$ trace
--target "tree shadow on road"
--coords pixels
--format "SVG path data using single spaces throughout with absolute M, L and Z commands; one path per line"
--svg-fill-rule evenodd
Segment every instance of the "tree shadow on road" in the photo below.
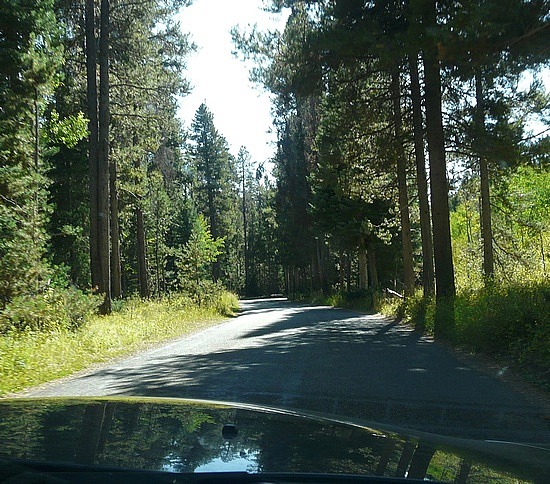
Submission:
M 327 307 L 298 306 L 279 302 L 277 308 L 283 308 L 282 317 L 267 325 L 241 334 L 229 345 L 230 349 L 199 354 L 153 355 L 138 367 L 123 365 L 107 368 L 82 378 L 99 378 L 109 380 L 109 394 L 210 399 L 289 407 L 333 413 L 425 430 L 465 436 L 503 438 L 513 432 L 523 431 L 537 434 L 544 430 L 535 408 L 528 408 L 520 398 L 501 383 L 464 366 L 445 349 L 423 337 L 412 329 L 380 316 L 367 316 Z M 245 307 L 242 317 L 262 317 L 264 311 L 274 311 L 275 307 L 264 307 L 260 301 Z

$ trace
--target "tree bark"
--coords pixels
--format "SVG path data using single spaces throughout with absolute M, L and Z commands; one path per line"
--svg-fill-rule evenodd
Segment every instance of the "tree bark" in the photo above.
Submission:
M 143 211 L 140 205 L 141 201 L 137 201 L 135 212 L 136 218 L 137 244 L 137 257 L 138 277 L 140 297 L 146 298 L 150 297 L 148 274 L 145 231 L 144 216 Z
M 359 290 L 365 290 L 368 288 L 367 265 L 367 259 L 366 248 L 364 240 L 361 240 L 358 251 L 359 280 Z
M 248 236 L 248 232 L 246 202 L 246 177 L 245 166 L 246 158 L 243 153 L 242 162 L 242 203 L 243 225 L 243 235 L 244 265 L 245 287 L 245 295 L 250 295 L 249 264 Z
M 437 57 L 437 47 L 433 45 L 425 49 L 424 56 L 425 88 L 426 122 L 430 169 L 432 215 L 433 219 L 434 255 L 436 279 L 436 298 L 453 298 L 456 292 L 454 280 L 454 272 L 450 231 L 448 196 L 448 182 L 447 178 L 442 115 L 441 84 L 439 61 Z M 431 7 L 427 25 L 435 25 L 435 3 Z
M 422 281 L 424 298 L 431 296 L 435 293 L 434 278 L 433 245 L 432 240 L 431 218 L 428 195 L 428 189 L 426 171 L 426 164 L 424 148 L 423 122 L 422 117 L 422 102 L 419 78 L 418 62 L 417 55 L 415 54 L 409 58 L 409 63 L 411 83 L 411 95 L 413 114 L 414 148 L 415 152 L 418 196 L 419 198 L 419 210 L 421 230 L 422 256 Z
M 407 475 L 407 479 L 424 479 L 426 475 L 429 465 L 436 451 L 436 449 L 429 444 L 420 441 L 414 453 Z
M 369 244 L 367 251 L 368 261 L 368 267 L 370 282 L 371 287 L 374 292 L 379 288 L 379 282 L 377 269 L 376 254 L 376 250 L 374 244 Z
M 483 84 L 481 70 L 477 67 L 475 75 L 476 105 L 476 129 L 475 150 L 479 160 L 481 203 L 481 233 L 483 245 L 483 270 L 485 282 L 488 283 L 494 278 L 494 262 L 492 224 L 491 215 L 489 175 L 487 158 L 484 154 L 483 143 L 484 143 L 485 121 L 483 88 Z
M 401 228 L 403 268 L 404 292 L 408 297 L 414 293 L 414 279 L 413 256 L 411 237 L 410 215 L 409 215 L 406 173 L 406 157 L 403 145 L 401 108 L 400 101 L 401 96 L 399 74 L 399 70 L 397 66 L 392 73 L 391 89 L 393 101 L 393 111 L 397 169 L 399 200 L 399 205 Z
M 110 160 L 110 208 L 111 252 L 111 290 L 113 298 L 122 298 L 122 284 L 121 261 L 120 236 L 119 213 L 119 202 L 117 184 L 117 165 L 115 160 Z
M 99 101 L 99 128 L 98 133 L 99 139 L 98 166 L 98 226 L 100 274 L 100 281 L 99 292 L 104 294 L 104 301 L 100 309 L 102 313 L 107 314 L 111 312 L 111 278 L 110 255 L 110 225 L 109 176 L 109 128 L 110 118 L 109 93 L 109 0 L 101 0 L 100 36 L 99 41 L 100 92 Z
M 100 284 L 100 264 L 99 260 L 98 227 L 98 120 L 97 65 L 97 48 L 95 30 L 95 9 L 94 0 L 87 0 L 85 7 L 85 41 L 87 88 L 87 102 L 88 128 L 89 132 L 88 143 L 89 185 L 90 208 L 89 212 L 90 224 L 90 258 L 91 284 L 94 291 L 98 291 Z

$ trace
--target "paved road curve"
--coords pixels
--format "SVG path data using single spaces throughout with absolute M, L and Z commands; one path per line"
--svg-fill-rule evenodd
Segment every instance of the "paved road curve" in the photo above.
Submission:
M 421 430 L 467 437 L 517 440 L 549 443 L 548 410 L 540 407 L 508 388 L 505 384 L 477 371 L 455 358 L 450 351 L 379 315 L 361 315 L 354 312 L 326 307 L 312 307 L 290 303 L 282 299 L 243 301 L 241 316 L 227 322 L 159 348 L 73 378 L 32 389 L 26 396 L 69 396 L 126 395 L 201 398 L 282 406 L 333 413 Z

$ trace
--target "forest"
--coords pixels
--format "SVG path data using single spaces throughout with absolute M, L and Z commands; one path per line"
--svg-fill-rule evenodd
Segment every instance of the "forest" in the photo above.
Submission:
M 548 276 L 550 240 L 550 101 L 549 86 L 550 5 L 547 0 L 454 1 L 394 0 L 359 2 L 351 0 L 265 0 L 265 9 L 290 14 L 284 31 L 262 31 L 252 26 L 231 31 L 237 56 L 254 64 L 250 77 L 273 95 L 273 125 L 279 139 L 271 164 L 252 159 L 245 146 L 233 154 L 207 105 L 200 106 L 190 127 L 183 126 L 177 115 L 178 99 L 192 89 L 186 79 L 186 59 L 196 47 L 174 18 L 190 0 L 3 0 L 0 10 L 0 334 L 79 327 L 94 310 L 109 315 L 127 298 L 157 299 L 183 294 L 199 307 L 229 291 L 240 296 L 284 295 L 352 305 L 359 300 L 370 309 L 387 309 L 441 338 L 489 352 L 504 352 L 547 373 L 550 366 L 550 282 Z

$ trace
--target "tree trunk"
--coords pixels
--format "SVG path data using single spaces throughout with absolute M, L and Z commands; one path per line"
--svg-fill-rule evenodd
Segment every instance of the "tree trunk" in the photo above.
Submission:
M 479 160 L 480 180 L 481 190 L 481 233 L 483 245 L 483 266 L 484 278 L 486 283 L 492 281 L 494 274 L 494 262 L 492 238 L 492 223 L 491 216 L 489 176 L 487 158 L 484 154 L 483 142 L 484 143 L 485 122 L 483 88 L 481 71 L 478 67 L 475 74 L 476 106 L 476 129 L 475 150 Z
M 448 188 L 442 114 L 441 81 L 437 46 L 435 43 L 425 47 L 424 56 L 426 123 L 430 168 L 431 198 L 433 225 L 434 256 L 436 284 L 436 309 L 434 331 L 436 337 L 448 338 L 452 333 L 454 328 L 454 300 L 456 293 L 450 229 L 448 194 Z M 425 29 L 437 28 L 436 17 L 436 2 L 429 2 L 424 19 Z
M 414 453 L 407 475 L 407 479 L 425 479 L 429 465 L 436 451 L 436 449 L 429 444 L 420 441 Z
M 395 477 L 401 478 L 405 477 L 416 448 L 415 442 L 411 441 L 406 441 L 403 446 L 402 452 L 399 460 L 397 466 Z
M 103 314 L 111 313 L 111 279 L 110 256 L 110 221 L 109 192 L 109 127 L 110 119 L 109 96 L 109 0 L 101 0 L 101 13 L 99 47 L 100 86 L 99 109 L 99 128 L 98 133 L 99 139 L 98 166 L 98 225 L 100 276 L 99 292 L 104 294 L 104 301 L 100 309 Z
M 463 459 L 460 465 L 460 468 L 454 482 L 456 484 L 466 484 L 469 480 L 469 475 L 472 467 L 470 462 L 464 459 Z
M 143 211 L 140 205 L 141 201 L 137 201 L 135 211 L 136 219 L 137 243 L 137 257 L 138 277 L 140 297 L 147 298 L 150 296 L 148 276 L 148 272 L 146 250 L 146 245 L 145 228 Z
M 450 231 L 448 196 L 448 188 L 441 108 L 441 94 L 440 75 L 438 63 L 435 58 L 430 59 L 427 55 L 424 60 L 426 81 L 426 119 L 430 166 L 431 199 L 433 222 L 434 255 L 436 279 L 436 298 L 455 297 L 454 272 Z
M 344 282 L 345 280 L 345 268 L 346 260 L 345 255 L 343 251 L 339 251 L 339 288 L 341 292 L 344 292 L 345 288 Z
M 245 283 L 244 285 L 245 295 L 250 295 L 249 265 L 248 236 L 247 214 L 246 205 L 246 188 L 245 165 L 245 157 L 243 154 L 242 163 L 242 202 L 243 224 L 243 240 L 244 244 L 243 248 L 244 252 L 244 269 Z
M 432 239 L 431 218 L 428 196 L 428 192 L 424 146 L 423 124 L 422 115 L 422 102 L 419 78 L 418 63 L 417 55 L 415 54 L 410 57 L 409 62 L 411 82 L 411 96 L 413 112 L 414 147 L 415 151 L 417 182 L 417 186 L 419 201 L 419 210 L 421 230 L 422 252 L 422 281 L 424 297 L 431 296 L 435 293 L 434 278 L 433 247 Z
M 87 0 L 85 8 L 85 40 L 87 87 L 87 113 L 89 121 L 88 126 L 89 133 L 88 144 L 89 184 L 90 208 L 89 212 L 90 224 L 90 257 L 91 283 L 94 291 L 98 291 L 100 284 L 100 268 L 98 235 L 99 231 L 98 224 L 98 120 L 97 65 L 97 48 L 95 30 L 95 9 L 94 0 Z
M 365 290 L 368 288 L 367 269 L 367 258 L 366 249 L 365 245 L 364 240 L 361 240 L 358 251 L 359 278 L 359 290 Z
M 371 287 L 374 292 L 379 288 L 379 282 L 377 269 L 376 254 L 375 244 L 369 244 L 367 251 L 368 261 L 368 267 L 370 282 Z
M 136 249 L 137 253 L 137 261 L 138 281 L 140 297 L 143 298 L 150 298 L 149 277 L 147 259 L 146 238 L 144 216 L 141 196 L 135 202 L 136 231 L 137 243 Z M 136 173 L 141 173 L 141 160 L 140 156 L 136 156 L 134 162 L 134 168 Z M 137 149 L 138 143 L 138 139 L 137 134 L 134 134 L 133 144 L 135 149 Z
M 448 196 L 448 182 L 447 178 L 442 116 L 441 85 L 440 71 L 436 45 L 431 49 L 426 49 L 424 56 L 425 86 L 426 121 L 427 135 L 430 166 L 431 198 L 433 225 L 434 253 L 436 280 L 436 298 L 454 298 L 456 292 L 454 280 L 454 272 L 450 231 Z M 428 20 L 430 25 L 435 23 L 435 11 L 432 11 L 433 18 Z
M 110 163 L 110 210 L 111 250 L 111 290 L 113 298 L 122 298 L 122 292 L 121 256 L 120 241 L 119 210 L 119 202 L 117 184 L 117 165 L 114 159 Z
M 410 219 L 408 204 L 408 198 L 406 174 L 406 157 L 403 145 L 402 130 L 402 118 L 400 100 L 401 96 L 399 74 L 399 69 L 395 68 L 392 74 L 391 88 L 393 101 L 393 111 L 397 169 L 399 200 L 399 205 L 401 228 L 403 268 L 404 291 L 406 296 L 411 296 L 414 292 L 414 274 Z

